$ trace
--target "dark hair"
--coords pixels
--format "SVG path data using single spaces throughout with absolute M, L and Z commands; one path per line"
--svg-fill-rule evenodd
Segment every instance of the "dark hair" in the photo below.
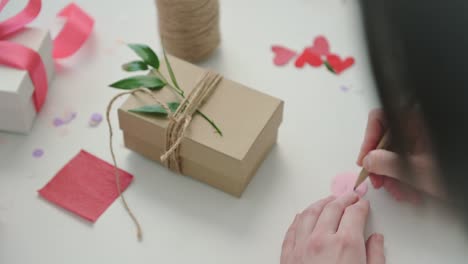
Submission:
M 441 173 L 442 180 L 449 196 L 463 208 L 463 212 L 468 213 L 468 175 L 468 136 L 468 0 L 361 0 L 361 7 L 371 62 L 379 96 L 390 126 L 396 150 L 405 155 L 408 145 L 402 131 L 405 121 L 404 109 L 401 102 L 416 101 L 424 121 L 434 154 Z

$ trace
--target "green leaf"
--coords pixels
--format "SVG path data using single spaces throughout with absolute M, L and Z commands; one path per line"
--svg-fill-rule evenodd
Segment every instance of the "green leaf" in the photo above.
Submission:
M 141 107 L 133 109 L 130 109 L 129 112 L 138 113 L 150 114 L 163 116 L 167 116 L 168 113 L 167 112 L 161 105 L 146 105 Z
M 122 89 L 129 90 L 142 87 L 146 87 L 153 90 L 158 90 L 165 86 L 167 84 L 166 83 L 162 81 L 162 80 L 155 76 L 149 75 L 138 75 L 140 76 L 135 76 L 123 79 L 109 85 L 111 87 Z
M 178 108 L 180 104 L 179 102 L 171 102 L 167 104 L 169 108 L 172 112 L 175 112 Z
M 159 68 L 160 63 L 158 58 L 154 51 L 148 46 L 143 44 L 128 44 L 129 47 L 147 64 L 151 66 L 156 69 L 160 69 Z
M 329 71 L 335 74 L 336 74 L 336 72 L 333 68 L 328 61 L 324 61 L 324 64 Z
M 215 124 L 216 123 L 212 120 L 202 112 L 198 110 L 197 109 L 197 113 L 201 115 L 215 130 L 215 132 L 219 134 L 221 136 L 223 136 L 223 134 L 219 127 Z
M 122 65 L 122 69 L 125 71 L 129 72 L 138 71 L 147 70 L 148 68 L 147 64 L 142 61 L 132 61 Z
M 178 84 L 175 76 L 171 66 L 167 57 L 167 55 L 164 48 L 163 47 L 163 51 L 165 62 L 167 66 L 170 77 L 174 85 L 182 94 L 183 96 L 183 91 L 179 86 Z
M 128 112 L 140 113 L 157 115 L 162 116 L 167 116 L 167 112 L 165 108 L 160 105 L 147 105 L 137 108 L 128 110 L 130 111 Z M 180 104 L 179 102 L 171 102 L 167 104 L 167 105 L 172 112 L 176 111 Z

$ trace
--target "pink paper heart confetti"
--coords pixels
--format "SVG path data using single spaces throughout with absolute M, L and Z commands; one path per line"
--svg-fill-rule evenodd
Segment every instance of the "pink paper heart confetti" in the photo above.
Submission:
M 279 66 L 283 66 L 287 64 L 291 61 L 291 59 L 295 57 L 297 53 L 294 51 L 285 47 L 277 45 L 273 45 L 272 48 L 272 50 L 275 54 L 273 61 L 275 65 Z
M 323 63 L 323 62 L 320 56 L 316 54 L 311 52 L 307 49 L 305 49 L 301 55 L 297 58 L 295 62 L 295 66 L 298 68 L 303 68 L 306 63 L 313 67 L 320 67 Z
M 350 67 L 354 65 L 355 61 L 356 60 L 352 57 L 348 57 L 344 59 L 340 58 L 340 56 L 333 54 L 331 54 L 327 56 L 327 60 L 332 69 L 334 70 L 336 74 L 340 74 L 341 73 Z
M 307 48 L 311 53 L 314 53 L 320 56 L 326 56 L 330 54 L 330 48 L 328 40 L 323 36 L 317 36 L 314 41 L 313 45 Z

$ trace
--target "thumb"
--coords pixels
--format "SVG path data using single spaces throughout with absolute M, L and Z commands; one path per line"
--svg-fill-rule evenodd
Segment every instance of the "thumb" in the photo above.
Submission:
M 399 157 L 396 153 L 381 149 L 377 150 L 374 150 L 368 153 L 368 155 L 364 158 L 363 163 L 363 167 L 370 173 L 387 176 L 395 178 L 398 178 L 400 168 Z
M 384 245 L 384 239 L 383 235 L 375 233 L 370 236 L 366 243 L 367 264 L 385 264 Z

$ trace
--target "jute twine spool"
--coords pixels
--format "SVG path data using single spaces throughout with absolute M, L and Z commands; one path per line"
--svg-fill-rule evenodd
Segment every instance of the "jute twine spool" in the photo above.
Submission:
M 185 60 L 196 62 L 206 58 L 216 49 L 220 42 L 219 15 L 219 4 L 218 0 L 156 0 L 158 15 L 160 36 L 164 47 L 169 53 Z

